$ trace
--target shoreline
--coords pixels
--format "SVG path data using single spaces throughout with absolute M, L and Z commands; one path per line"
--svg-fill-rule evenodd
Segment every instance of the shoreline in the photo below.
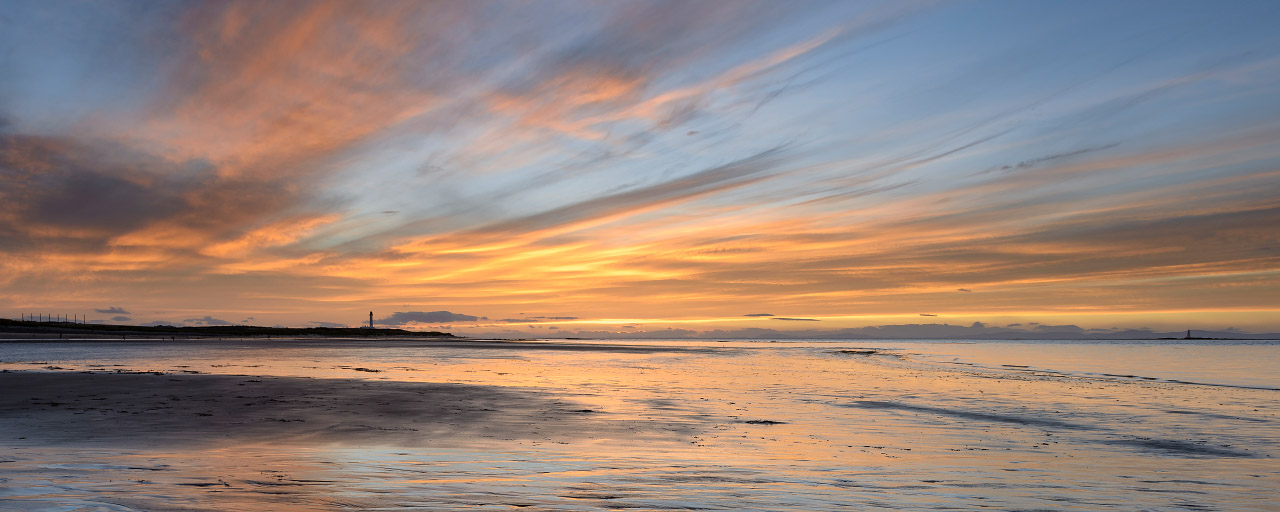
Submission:
M 273 337 L 132 337 L 127 339 L 113 338 L 53 338 L 21 339 L 3 338 L 0 333 L 0 346 L 8 344 L 42 344 L 51 345 L 77 343 L 101 344 L 120 343 L 172 344 L 179 345 L 206 344 L 231 344 L 246 343 L 256 347 L 267 348 L 292 347 L 296 348 L 313 347 L 339 348 L 344 347 L 375 347 L 430 348 L 445 349 L 449 348 L 592 352 L 607 353 L 631 353 L 644 354 L 668 352 L 681 353 L 710 351 L 714 348 L 698 347 L 683 347 L 621 343 L 596 344 L 559 340 L 508 340 L 454 337 L 448 338 L 426 337 L 375 337 L 367 338 L 345 337 L 299 337 L 295 336 Z

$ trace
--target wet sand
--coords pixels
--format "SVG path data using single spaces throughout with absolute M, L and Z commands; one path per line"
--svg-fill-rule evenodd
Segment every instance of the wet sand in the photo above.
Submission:
M 983 368 L 922 353 L 931 346 L 897 349 L 860 342 L 800 344 L 770 343 L 447 342 L 371 343 L 362 340 L 206 341 L 192 342 L 8 343 L 0 350 L 0 510 L 316 510 L 425 508 L 435 510 L 972 510 L 1265 510 L 1280 497 L 1280 393 L 1269 387 L 1206 385 L 1066 371 L 1053 360 L 997 360 Z M 1179 348 L 1202 362 L 1224 352 L 1221 346 Z M 1276 354 L 1280 344 L 1238 353 L 1249 360 Z M 1100 347 L 1072 346 L 1068 352 L 1081 358 Z
M 239 442 L 369 444 L 412 446 L 454 446 L 490 440 L 536 440 L 560 442 L 642 436 L 682 430 L 667 423 L 659 427 L 650 422 L 601 420 L 603 413 L 584 405 L 515 388 L 494 386 L 322 378 L 220 375 L 124 371 L 109 372 L 9 371 L 0 374 L 0 431 L 7 438 L 34 444 L 104 444 L 112 446 L 198 446 Z

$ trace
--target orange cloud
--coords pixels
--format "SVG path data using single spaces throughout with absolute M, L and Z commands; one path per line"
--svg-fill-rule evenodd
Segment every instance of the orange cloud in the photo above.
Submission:
M 318 155 L 337 151 L 374 133 L 430 110 L 437 102 L 436 95 L 409 82 L 406 58 L 415 47 L 416 30 L 431 30 L 431 26 L 411 26 L 428 7 L 414 3 L 355 4 L 347 2 L 324 1 L 318 2 L 232 2 L 195 8 L 188 17 L 186 31 L 194 43 L 195 56 L 178 69 L 167 101 L 153 110 L 153 121 L 136 135 L 160 143 L 176 158 L 204 158 L 216 163 L 223 177 L 234 178 L 268 171 L 272 177 L 301 176 L 314 171 Z M 437 28 L 450 20 L 448 9 L 432 7 Z
M 342 216 L 335 214 L 322 214 L 281 220 L 252 230 L 236 239 L 211 245 L 201 250 L 203 254 L 221 258 L 232 257 L 244 258 L 256 250 L 291 244 L 311 234 L 319 227 L 337 222 Z

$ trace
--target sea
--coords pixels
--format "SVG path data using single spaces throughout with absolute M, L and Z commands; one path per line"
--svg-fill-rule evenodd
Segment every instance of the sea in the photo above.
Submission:
M 638 434 L 536 435 L 556 428 L 554 417 L 529 420 L 529 435 L 498 437 L 387 438 L 365 437 L 358 442 L 264 442 L 236 437 L 195 445 L 42 442 L 8 433 L 0 416 L 0 510 L 100 511 L 171 510 L 727 510 L 1280 511 L 1280 340 L 962 340 L 544 340 L 513 344 L 388 340 L 197 340 L 0 342 L 0 372 L 140 372 L 172 374 L 301 377 L 374 385 L 391 382 L 465 385 L 516 393 L 591 413 L 586 420 L 634 425 Z

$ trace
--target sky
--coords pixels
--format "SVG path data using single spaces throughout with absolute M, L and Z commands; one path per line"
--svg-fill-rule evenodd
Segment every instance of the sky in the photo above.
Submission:
M 1280 30 L 1280 2 L 849 2 L 575 2 L 275 1 L 160 2 L 7 0 L 0 13 L 0 315 L 65 314 L 108 323 L 237 324 L 302 326 L 361 325 L 372 311 L 379 326 L 470 333 L 535 334 L 790 331 L 820 332 L 884 325 L 1078 326 L 1085 329 L 1228 329 L 1280 332 Z

